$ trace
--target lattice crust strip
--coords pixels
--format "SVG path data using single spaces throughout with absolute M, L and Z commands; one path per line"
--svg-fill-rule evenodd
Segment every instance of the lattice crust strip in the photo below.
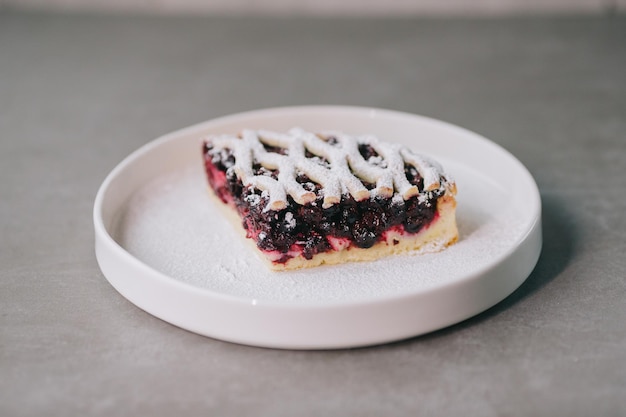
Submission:
M 423 155 L 416 154 L 406 147 L 381 141 L 373 135 L 352 136 L 339 132 L 312 133 L 299 128 L 294 128 L 285 133 L 262 130 L 243 130 L 240 136 L 230 135 L 220 135 L 206 138 L 207 143 L 213 147 L 212 153 L 227 149 L 231 150 L 235 158 L 234 171 L 244 186 L 252 186 L 269 194 L 268 210 L 281 210 L 288 205 L 287 195 L 291 196 L 296 203 L 302 205 L 313 202 L 316 198 L 316 194 L 306 189 L 296 179 L 301 172 L 321 186 L 324 209 L 340 202 L 342 193 L 347 192 L 358 202 L 374 196 L 390 198 L 396 193 L 406 200 L 422 192 L 432 191 L 446 185 L 454 188 L 454 183 L 444 179 L 442 167 L 438 163 Z M 412 165 L 424 179 L 424 189 L 420 190 L 408 181 L 405 172 L 405 164 Z M 269 170 L 278 170 L 278 179 L 265 175 L 256 175 L 254 171 L 255 162 Z M 370 145 L 379 156 L 365 160 L 359 151 L 359 145 Z M 285 154 L 267 151 L 264 145 L 282 148 Z M 362 181 L 376 185 L 370 192 Z M 307 157 L 306 150 L 317 157 Z

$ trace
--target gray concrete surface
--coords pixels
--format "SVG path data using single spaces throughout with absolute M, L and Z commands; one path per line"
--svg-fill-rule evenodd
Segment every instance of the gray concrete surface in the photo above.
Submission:
M 0 14 L 0 416 L 204 415 L 241 416 L 415 416 L 419 415 L 510 416 L 626 416 L 626 226 L 626 18 L 525 18 L 505 20 L 311 20 L 151 18 L 28 15 Z M 348 104 L 383 107 L 423 114 L 456 123 L 487 136 L 515 154 L 535 176 L 543 199 L 545 245 L 537 268 L 519 290 L 489 311 L 456 326 L 421 337 L 378 347 L 326 352 L 279 351 L 235 345 L 188 333 L 144 313 L 119 295 L 102 276 L 94 257 L 91 212 L 95 192 L 107 173 L 127 154 L 161 134 L 220 115 L 257 108 L 301 104 Z

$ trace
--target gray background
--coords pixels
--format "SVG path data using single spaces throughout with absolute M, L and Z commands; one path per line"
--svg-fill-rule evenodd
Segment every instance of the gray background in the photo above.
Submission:
M 626 202 L 626 18 L 620 17 L 517 18 L 494 20 L 400 20 L 106 17 L 21 14 L 0 14 L 0 415 L 176 415 L 436 415 L 503 416 L 511 415 L 616 416 L 626 414 L 625 206 Z M 127 154 L 161 134 L 220 115 L 257 108 L 301 104 L 347 104 L 382 107 L 428 115 L 473 129 L 507 148 L 527 166 L 539 185 L 543 201 L 544 249 L 536 269 L 520 289 L 489 311 L 456 326 L 424 336 L 379 347 L 324 352 L 281 351 L 235 345 L 195 335 L 151 317 L 121 297 L 102 276 L 94 257 L 91 211 L 95 192 L 108 172 Z
M 299 16 L 407 16 L 506 16 L 524 14 L 568 13 L 603 14 L 626 11 L 626 0 L 438 0 L 260 0 L 78 0 L 0 0 L 0 9 L 31 11 L 50 11 L 112 13 L 135 13 L 153 15 L 196 15 Z

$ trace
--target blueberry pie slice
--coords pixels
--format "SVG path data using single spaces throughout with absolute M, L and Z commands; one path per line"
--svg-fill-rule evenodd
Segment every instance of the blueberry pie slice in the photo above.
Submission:
M 338 132 L 312 133 L 295 127 L 285 133 L 245 130 L 238 135 L 216 135 L 205 138 L 203 146 L 204 163 L 209 183 L 215 194 L 227 207 L 227 212 L 243 226 L 246 237 L 252 240 L 273 270 L 287 270 L 354 261 L 374 260 L 389 255 L 412 251 L 429 252 L 439 251 L 459 239 L 455 218 L 456 200 L 456 185 L 443 171 L 438 163 L 403 146 L 384 142 L 371 135 L 353 136 Z

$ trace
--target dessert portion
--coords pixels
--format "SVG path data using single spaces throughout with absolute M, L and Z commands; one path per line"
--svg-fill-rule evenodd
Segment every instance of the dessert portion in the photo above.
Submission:
M 371 135 L 353 136 L 338 132 L 313 133 L 295 127 L 285 133 L 260 130 L 244 130 L 238 135 L 217 135 L 206 138 L 203 145 L 204 162 L 209 184 L 231 218 L 242 226 L 246 237 L 252 241 L 273 270 L 287 270 L 354 261 L 374 260 L 389 255 L 412 251 L 429 252 L 439 251 L 459 239 L 455 218 L 456 186 L 438 163 L 401 145 L 383 142 Z

